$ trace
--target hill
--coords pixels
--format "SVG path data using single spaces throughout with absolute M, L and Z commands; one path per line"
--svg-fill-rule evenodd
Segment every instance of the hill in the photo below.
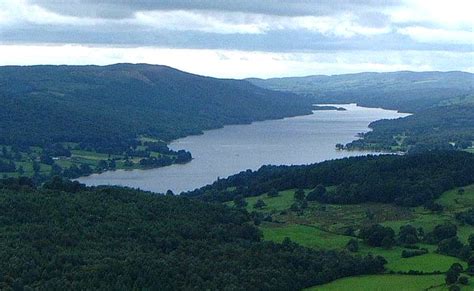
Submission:
M 346 149 L 375 149 L 407 151 L 420 151 L 438 149 L 470 149 L 474 140 L 474 103 L 452 103 L 457 105 L 442 106 L 438 106 L 422 110 L 413 115 L 403 118 L 392 120 L 380 120 L 373 122 L 368 126 L 373 130 L 364 134 L 361 139 L 356 140 L 346 145 Z M 467 101 L 470 99 L 463 99 L 460 101 Z
M 301 77 L 262 79 L 247 79 L 251 82 L 264 88 L 292 92 L 305 96 L 313 97 L 316 102 L 323 103 L 357 103 L 362 106 L 387 108 L 399 110 L 405 112 L 413 112 L 443 103 L 448 100 L 472 94 L 474 89 L 474 75 L 470 73 L 453 71 L 454 72 L 419 72 L 401 71 L 386 73 L 363 73 L 326 76 L 321 75 Z
M 0 256 L 0 290 L 89 290 L 93 289 L 108 290 L 293 290 L 320 284 L 342 277 L 360 274 L 373 274 L 383 271 L 384 260 L 374 256 L 356 257 L 344 252 L 332 251 L 318 251 L 300 246 L 288 240 L 282 244 L 262 241 L 260 231 L 252 224 L 249 216 L 246 212 L 229 208 L 223 205 L 208 204 L 179 197 L 158 195 L 122 188 L 87 188 L 75 182 L 67 182 L 57 178 L 40 188 L 36 187 L 27 179 L 12 179 L 0 180 Z
M 289 94 L 271 91 L 257 87 L 246 81 L 217 79 L 190 74 L 169 67 L 143 64 L 118 64 L 107 66 L 30 66 L 24 67 L 12 66 L 0 67 L 0 144 L 19 144 L 38 145 L 56 142 L 90 142 L 94 144 L 118 142 L 124 139 L 133 139 L 140 135 L 152 136 L 164 140 L 169 140 L 187 135 L 200 133 L 202 130 L 220 127 L 226 124 L 242 123 L 309 113 L 311 109 L 308 101 L 296 100 Z
M 219 79 L 195 75 L 164 66 L 140 64 L 118 64 L 107 66 L 0 66 L 0 173 L 6 177 L 28 175 L 43 181 L 46 176 L 61 175 L 72 178 L 106 170 L 120 168 L 128 169 L 158 167 L 191 161 L 192 155 L 184 151 L 171 151 L 166 144 L 170 140 L 230 124 L 248 123 L 260 120 L 280 118 L 311 113 L 311 100 L 295 98 L 293 94 L 272 91 L 258 87 L 246 81 Z
M 264 240 L 279 242 L 289 239 L 306 247 L 318 250 L 343 250 L 360 255 L 371 254 L 383 256 L 387 261 L 385 274 L 352 277 L 315 287 L 316 290 L 364 290 L 400 289 L 421 290 L 435 286 L 441 290 L 460 288 L 467 291 L 472 289 L 472 278 L 466 276 L 474 273 L 474 155 L 459 151 L 425 152 L 421 154 L 392 155 L 349 158 L 302 166 L 265 166 L 257 171 L 245 171 L 185 195 L 208 201 L 220 202 L 238 209 L 246 209 L 263 232 Z M 450 278 L 454 269 L 457 274 L 455 279 Z
M 273 190 L 302 189 L 312 189 L 319 185 L 331 187 L 331 191 L 322 192 L 313 197 L 316 202 L 340 204 L 355 204 L 366 202 L 391 203 L 404 206 L 417 206 L 427 204 L 438 198 L 441 193 L 454 187 L 463 186 L 474 183 L 474 155 L 468 153 L 455 151 L 444 152 L 425 152 L 420 154 L 404 155 L 387 155 L 354 157 L 328 161 L 309 165 L 295 166 L 264 166 L 256 171 L 247 170 L 199 189 L 181 195 L 200 198 L 204 200 L 221 202 L 230 201 L 240 196 L 246 197 L 257 196 Z

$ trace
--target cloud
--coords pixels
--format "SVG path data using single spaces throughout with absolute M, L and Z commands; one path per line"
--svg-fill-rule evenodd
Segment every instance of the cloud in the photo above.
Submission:
M 137 61 L 166 62 L 166 58 L 152 57 L 152 51 L 173 59 L 172 63 L 199 73 L 198 64 L 206 67 L 204 73 L 222 76 L 222 64 L 226 64 L 227 71 L 240 76 L 248 73 L 248 66 L 256 71 L 256 75 L 264 75 L 263 70 L 285 74 L 286 70 L 295 74 L 312 71 L 349 72 L 356 70 L 382 70 L 419 68 L 448 69 L 473 68 L 473 31 L 474 21 L 469 12 L 474 9 L 472 0 L 290 0 L 162 0 L 158 1 L 106 0 L 0 0 L 0 51 L 0 56 L 14 54 L 13 46 L 26 55 L 25 59 L 11 58 L 26 65 L 24 59 L 37 64 L 36 59 L 26 57 L 32 55 L 47 63 L 67 62 L 71 59 L 78 58 L 78 63 L 108 63 L 114 59 L 133 62 Z M 257 68 L 251 63 L 257 61 L 266 65 Z M 185 58 L 183 51 L 192 54 L 195 59 Z M 145 57 L 141 59 L 136 52 L 143 53 Z M 182 64 L 179 58 L 192 64 Z M 209 61 L 208 65 L 196 59 Z M 3 58 L 3 63 L 10 63 L 8 59 Z M 369 59 L 364 59 L 363 54 L 368 54 Z
M 109 18 L 131 18 L 136 12 L 151 11 L 190 10 L 228 12 L 237 12 L 268 15 L 287 16 L 330 15 L 344 11 L 353 11 L 371 9 L 371 10 L 383 7 L 389 7 L 401 3 L 397 0 L 320 0 L 316 1 L 310 0 L 261 0 L 257 1 L 251 0 L 173 0 L 147 1 L 123 0 L 84 0 L 62 1 L 40 0 L 31 0 L 31 3 L 41 6 L 57 13 L 78 16 Z
M 386 14 L 390 17 L 391 22 L 395 24 L 405 24 L 407 23 L 411 25 L 416 24 L 420 26 L 435 28 L 442 28 L 450 30 L 463 30 L 472 31 L 474 24 L 474 19 L 472 16 L 472 11 L 474 11 L 474 1 L 470 0 L 451 0 L 447 1 L 443 0 L 405 0 L 401 6 L 386 10 Z
M 474 39 L 474 32 L 472 31 L 453 30 L 439 29 L 434 29 L 416 26 L 412 27 L 400 28 L 398 31 L 400 34 L 407 35 L 413 39 L 421 42 L 430 43 L 434 43 L 443 42 L 461 44 L 473 45 Z
M 331 74 L 352 73 L 364 71 L 387 71 L 410 70 L 416 71 L 435 70 L 457 70 L 472 71 L 473 66 L 464 60 L 474 58 L 474 52 L 465 52 L 457 53 L 438 51 L 432 51 L 428 54 L 417 51 L 346 51 L 335 54 L 331 52 L 285 53 L 272 53 L 229 50 L 221 50 L 169 49 L 150 47 L 126 48 L 104 47 L 90 47 L 79 45 L 36 45 L 32 46 L 22 45 L 0 45 L 0 65 L 62 64 L 77 65 L 97 64 L 104 65 L 123 62 L 161 64 L 168 65 L 186 71 L 198 74 L 229 78 L 292 76 L 300 76 L 318 74 Z

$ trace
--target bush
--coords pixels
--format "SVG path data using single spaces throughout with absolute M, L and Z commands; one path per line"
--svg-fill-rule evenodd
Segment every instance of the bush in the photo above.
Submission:
M 259 209 L 260 209 L 266 206 L 265 202 L 263 200 L 259 199 L 258 199 L 254 205 L 253 207 Z
M 382 246 L 387 248 L 392 246 L 395 243 L 394 238 L 395 234 L 392 228 L 388 227 L 384 227 L 380 225 L 376 224 L 368 227 L 362 228 L 360 232 L 360 236 L 369 246 L 373 246 L 378 247 Z
M 276 189 L 272 189 L 267 193 L 268 197 L 277 197 L 279 194 L 277 190 Z
M 428 243 L 432 244 L 436 244 L 445 239 L 451 238 L 456 236 L 457 232 L 457 226 L 451 223 L 444 223 L 446 224 L 438 225 L 434 228 L 432 232 L 426 234 L 425 237 L 425 241 Z
M 427 253 L 428 253 L 427 249 L 421 249 L 419 250 L 403 250 L 401 254 L 402 259 L 403 258 L 406 258 L 418 256 L 423 255 Z
M 359 243 L 356 239 L 352 239 L 347 243 L 346 248 L 346 249 L 350 251 L 351 252 L 358 252 L 359 248 Z
M 308 194 L 306 199 L 309 201 L 317 201 L 320 197 L 326 193 L 326 189 L 322 184 L 318 184 L 315 189 L 309 193 Z
M 462 277 L 459 277 L 458 281 L 460 284 L 467 285 L 469 284 L 469 280 L 468 277 L 464 276 L 460 276 Z

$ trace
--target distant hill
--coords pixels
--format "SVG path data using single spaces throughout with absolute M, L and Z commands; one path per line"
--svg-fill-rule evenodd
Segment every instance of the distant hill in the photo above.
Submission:
M 347 149 L 360 149 L 395 150 L 408 151 L 412 152 L 438 149 L 449 150 L 457 149 L 464 150 L 470 148 L 474 139 L 474 103 L 453 103 L 453 105 L 445 106 L 438 106 L 419 111 L 415 114 L 404 118 L 389 120 L 378 120 L 373 122 L 368 126 L 373 130 L 363 134 L 361 139 L 358 139 L 346 145 Z M 462 101 L 470 100 L 467 98 Z M 458 101 L 462 99 L 455 99 Z
M 389 108 L 409 112 L 415 112 L 425 108 L 451 102 L 447 101 L 453 99 L 460 100 L 464 96 L 472 95 L 474 91 L 474 74 L 456 71 L 450 72 L 417 72 L 403 71 L 387 73 L 364 73 L 327 76 L 321 75 L 301 77 L 262 79 L 248 79 L 251 83 L 268 89 L 286 91 L 314 98 L 315 102 L 328 103 L 340 103 L 355 102 L 364 106 Z
M 118 64 L 107 66 L 0 66 L 0 144 L 12 144 L 41 145 L 59 142 L 119 143 L 127 139 L 133 139 L 140 135 L 152 136 L 164 140 L 169 140 L 187 135 L 199 133 L 203 130 L 220 127 L 227 124 L 248 123 L 254 121 L 306 114 L 311 113 L 311 102 L 307 99 L 293 98 L 292 94 L 272 91 L 258 87 L 246 81 L 238 80 L 226 80 L 200 76 L 183 72 L 166 66 L 139 64 Z

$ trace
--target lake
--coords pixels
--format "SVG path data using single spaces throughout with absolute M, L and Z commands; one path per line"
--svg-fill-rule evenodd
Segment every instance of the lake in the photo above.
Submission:
M 336 105 L 343 108 L 347 111 L 315 111 L 310 115 L 258 122 L 246 125 L 233 125 L 213 130 L 206 131 L 201 135 L 191 136 L 179 139 L 169 145 L 174 150 L 185 149 L 191 152 L 194 159 L 189 163 L 182 165 L 174 165 L 156 169 L 127 171 L 123 170 L 111 171 L 77 179 L 82 183 L 89 185 L 117 185 L 128 186 L 162 193 L 170 189 L 176 193 L 195 189 L 215 181 L 218 177 L 223 178 L 247 169 L 257 169 L 263 165 L 269 164 L 278 165 L 307 164 L 326 160 L 373 153 L 369 151 L 342 151 L 334 149 L 337 143 L 345 144 L 357 138 L 358 133 L 367 132 L 369 123 L 381 119 L 390 119 L 407 116 L 406 114 L 390 110 L 360 107 L 354 104 Z

